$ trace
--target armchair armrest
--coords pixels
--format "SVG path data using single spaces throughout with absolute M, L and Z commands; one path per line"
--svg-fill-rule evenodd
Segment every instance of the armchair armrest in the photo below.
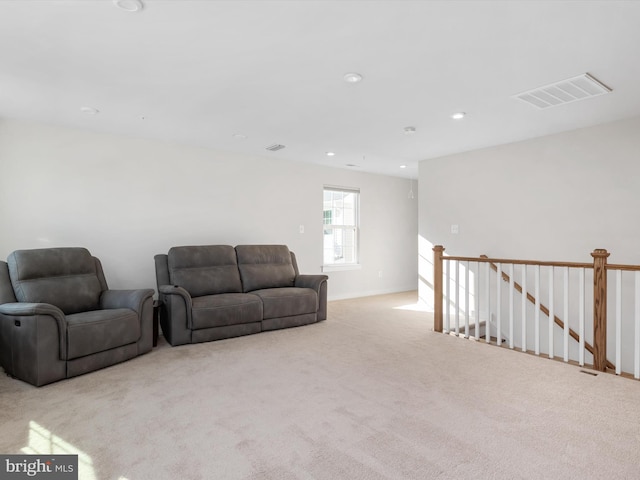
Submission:
M 107 290 L 103 292 L 100 298 L 100 304 L 102 309 L 108 309 L 127 308 L 135 311 L 139 314 L 141 314 L 143 306 L 146 300 L 153 297 L 154 291 L 151 289 L 140 289 L 136 290 Z
M 131 290 L 107 290 L 103 291 L 100 297 L 100 308 L 104 310 L 117 309 L 126 309 L 133 310 L 137 315 L 140 328 L 140 336 L 137 341 L 138 354 L 146 353 L 153 348 L 153 298 L 154 290 L 150 289 L 133 289 Z
M 58 332 L 59 358 L 66 361 L 67 348 L 66 347 L 66 318 L 63 312 L 57 307 L 53 305 L 44 303 L 6 303 L 0 305 L 0 321 L 4 321 L 4 317 L 10 320 L 30 322 L 39 316 L 47 316 L 51 317 L 56 321 Z
M 0 305 L 0 314 L 15 316 L 29 316 L 41 314 L 54 316 L 63 326 L 65 323 L 65 317 L 63 312 L 57 307 L 53 305 L 44 303 L 6 303 Z

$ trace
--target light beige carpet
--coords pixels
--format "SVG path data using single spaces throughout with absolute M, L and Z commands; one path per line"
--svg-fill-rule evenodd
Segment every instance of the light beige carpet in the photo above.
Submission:
M 178 479 L 522 479 L 640 479 L 640 382 L 604 374 L 593 376 L 582 373 L 580 368 L 432 332 L 431 314 L 398 308 L 416 303 L 415 292 L 330 302 L 328 320 L 314 325 L 215 342 L 172 348 L 163 342 L 151 353 L 117 366 L 37 389 L 2 375 L 0 379 L 0 453 L 79 453 L 81 479 L 109 480 Z

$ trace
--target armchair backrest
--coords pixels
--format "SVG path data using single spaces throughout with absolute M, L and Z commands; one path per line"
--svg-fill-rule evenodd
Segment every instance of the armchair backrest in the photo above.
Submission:
M 238 269 L 235 249 L 230 245 L 209 245 L 207 246 L 187 246 L 173 247 L 169 250 L 167 258 L 170 284 L 179 286 L 187 290 L 192 297 L 225 293 L 242 293 L 242 286 Z
M 10 279 L 9 274 L 8 266 L 6 262 L 0 261 L 0 304 L 9 303 L 13 303 L 17 302 Z
M 101 292 L 107 287 L 99 260 L 91 256 L 90 252 L 84 248 L 73 247 L 69 248 L 52 248 L 14 251 L 9 256 L 7 261 L 11 283 L 17 302 L 42 303 L 51 304 L 59 308 L 66 314 L 70 314 L 99 309 Z
M 284 287 L 290 287 L 294 285 L 296 276 L 296 270 L 293 263 L 291 253 L 286 245 L 237 245 L 236 250 L 239 270 L 242 281 L 243 291 L 247 292 L 260 289 Z

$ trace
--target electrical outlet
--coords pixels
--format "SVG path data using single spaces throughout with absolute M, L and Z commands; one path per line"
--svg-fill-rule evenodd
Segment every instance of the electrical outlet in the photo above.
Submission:
M 299 225 L 299 233 L 302 234 L 304 233 L 305 229 L 304 225 L 300 224 L 302 225 Z
M 458 234 L 459 232 L 459 225 L 457 224 L 452 224 L 451 227 L 450 232 L 451 230 L 451 234 Z

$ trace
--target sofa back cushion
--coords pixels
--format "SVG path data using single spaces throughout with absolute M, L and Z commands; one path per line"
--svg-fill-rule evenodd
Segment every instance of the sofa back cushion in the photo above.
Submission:
M 290 251 L 286 245 L 237 245 L 236 249 L 238 264 L 244 292 L 268 288 L 289 287 L 294 285 L 296 273 L 293 265 Z
M 224 293 L 242 293 L 242 287 L 236 259 L 236 254 L 234 248 L 228 245 L 211 245 L 209 246 L 184 246 L 171 248 L 168 253 L 168 267 L 171 284 L 179 286 L 187 290 L 192 297 Z
M 66 314 L 71 314 L 99 309 L 100 296 L 103 290 L 100 279 L 103 274 L 99 270 L 99 264 L 86 248 L 56 248 L 25 250 L 19 250 L 10 254 L 8 258 L 9 273 L 16 298 L 20 302 L 51 304 L 59 308 Z

